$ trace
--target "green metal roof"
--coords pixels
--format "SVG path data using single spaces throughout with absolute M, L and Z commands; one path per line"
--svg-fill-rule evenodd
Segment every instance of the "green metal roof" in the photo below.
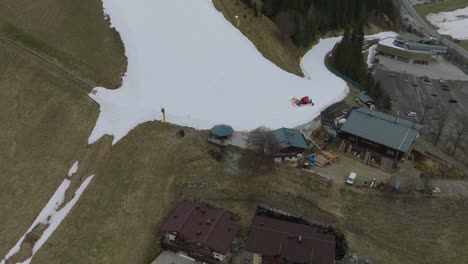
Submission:
M 343 125 L 340 130 L 360 137 L 371 141 L 403 152 L 407 152 L 417 137 L 420 129 L 422 129 L 422 125 L 379 112 L 370 110 L 366 108 L 361 108 L 353 110 L 347 120 Z
M 212 134 L 219 137 L 225 137 L 230 136 L 232 135 L 234 131 L 232 127 L 227 125 L 221 124 L 219 125 L 215 125 L 211 130 L 211 134 Z
M 295 147 L 305 149 L 309 148 L 308 147 L 303 135 L 302 135 L 300 131 L 294 129 L 284 128 L 284 127 L 273 131 L 272 134 L 278 143 L 281 150 L 282 149 L 290 147 Z

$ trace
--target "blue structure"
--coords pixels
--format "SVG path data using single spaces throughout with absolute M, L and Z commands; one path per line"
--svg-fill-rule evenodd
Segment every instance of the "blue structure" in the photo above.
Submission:
M 232 136 L 234 132 L 233 128 L 230 126 L 223 124 L 219 124 L 221 125 L 215 125 L 211 130 L 211 135 L 215 137 L 220 139 L 224 139 Z

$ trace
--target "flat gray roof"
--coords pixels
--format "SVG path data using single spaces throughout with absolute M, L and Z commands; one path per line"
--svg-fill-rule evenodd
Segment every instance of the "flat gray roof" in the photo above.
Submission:
M 407 44 L 407 48 L 410 50 L 414 50 L 430 52 L 439 52 L 446 53 L 448 50 L 449 49 L 445 46 L 434 45 L 430 45 L 418 43 L 414 43 L 408 42 Z
M 343 125 L 340 130 L 388 147 L 403 152 L 407 152 L 417 137 L 420 129 L 424 126 L 419 124 L 393 116 L 376 111 L 370 111 L 367 107 L 353 110 L 347 120 Z

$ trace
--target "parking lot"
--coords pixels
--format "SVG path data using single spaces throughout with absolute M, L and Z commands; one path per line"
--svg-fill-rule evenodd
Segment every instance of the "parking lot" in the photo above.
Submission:
M 426 75 L 434 79 L 444 79 L 451 80 L 468 81 L 468 76 L 461 70 L 450 62 L 445 59 L 441 56 L 437 57 L 430 61 L 427 65 L 421 64 L 411 64 L 380 55 L 375 56 L 380 61 L 377 67 L 392 71 L 406 73 L 417 76 Z
M 399 111 L 399 117 L 409 120 L 413 120 L 424 125 L 423 133 L 430 138 L 434 139 L 441 126 L 444 126 L 441 139 L 438 145 L 442 150 L 446 150 L 453 141 L 456 135 L 457 130 L 465 120 L 468 120 L 468 81 L 447 80 L 446 82 L 448 87 L 444 88 L 440 83 L 440 79 L 436 79 L 429 75 L 426 81 L 421 76 L 417 76 L 403 72 L 391 71 L 384 67 L 377 65 L 374 71 L 375 79 L 381 82 L 382 86 L 392 100 L 392 108 L 391 112 L 396 115 Z M 468 138 L 466 135 L 460 142 L 461 145 L 457 151 L 461 154 L 466 153 Z M 411 117 L 406 114 L 408 112 L 415 112 L 417 116 Z

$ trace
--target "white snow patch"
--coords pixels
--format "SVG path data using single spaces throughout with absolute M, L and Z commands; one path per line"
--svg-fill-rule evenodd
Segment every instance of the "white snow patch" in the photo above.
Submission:
M 394 32 L 382 32 L 377 34 L 368 36 L 365 37 L 366 40 L 379 40 L 379 44 L 399 49 L 404 49 L 404 48 L 394 45 L 394 40 L 400 35 Z
M 60 224 L 76 203 L 94 176 L 92 175 L 85 179 L 85 180 L 75 192 L 75 196 L 59 210 L 57 209 L 63 204 L 65 197 L 65 193 L 70 185 L 70 180 L 66 179 L 59 186 L 54 194 L 29 228 L 8 253 L 4 257 L 0 262 L 0 264 L 5 264 L 7 260 L 18 252 L 27 234 L 31 232 L 34 228 L 40 224 L 48 225 L 38 240 L 33 247 L 31 257 L 23 262 L 17 264 L 29 264 L 34 255 L 47 240 Z
M 67 175 L 70 177 L 75 173 L 77 172 L 79 163 L 80 162 L 76 161 L 75 162 L 70 169 Z
M 303 71 L 311 80 L 285 72 L 263 57 L 252 43 L 237 29 L 230 24 L 214 7 L 211 0 L 161 0 L 157 1 L 143 0 L 138 2 L 123 0 L 104 0 L 105 13 L 109 15 L 112 24 L 119 32 L 123 41 L 128 62 L 128 70 L 119 89 L 113 91 L 98 86 L 89 96 L 99 103 L 101 112 L 96 125 L 89 139 L 89 143 L 93 143 L 105 134 L 114 135 L 114 144 L 123 137 L 132 129 L 143 122 L 162 119 L 161 106 L 166 109 L 168 122 L 203 129 L 210 128 L 213 124 L 224 123 L 232 125 L 236 130 L 249 130 L 264 125 L 271 128 L 298 126 L 313 119 L 327 106 L 345 97 L 348 92 L 346 83 L 326 70 L 324 58 L 340 38 L 332 38 L 323 40 L 305 55 L 301 64 Z M 290 101 L 292 97 L 301 97 L 308 95 L 313 99 L 315 106 L 293 107 Z
M 427 20 L 432 24 L 438 28 L 438 32 L 443 35 L 449 35 L 456 39 L 463 40 L 468 40 L 468 5 L 467 7 L 449 12 L 442 12 L 434 14 L 430 14 L 426 16 Z

